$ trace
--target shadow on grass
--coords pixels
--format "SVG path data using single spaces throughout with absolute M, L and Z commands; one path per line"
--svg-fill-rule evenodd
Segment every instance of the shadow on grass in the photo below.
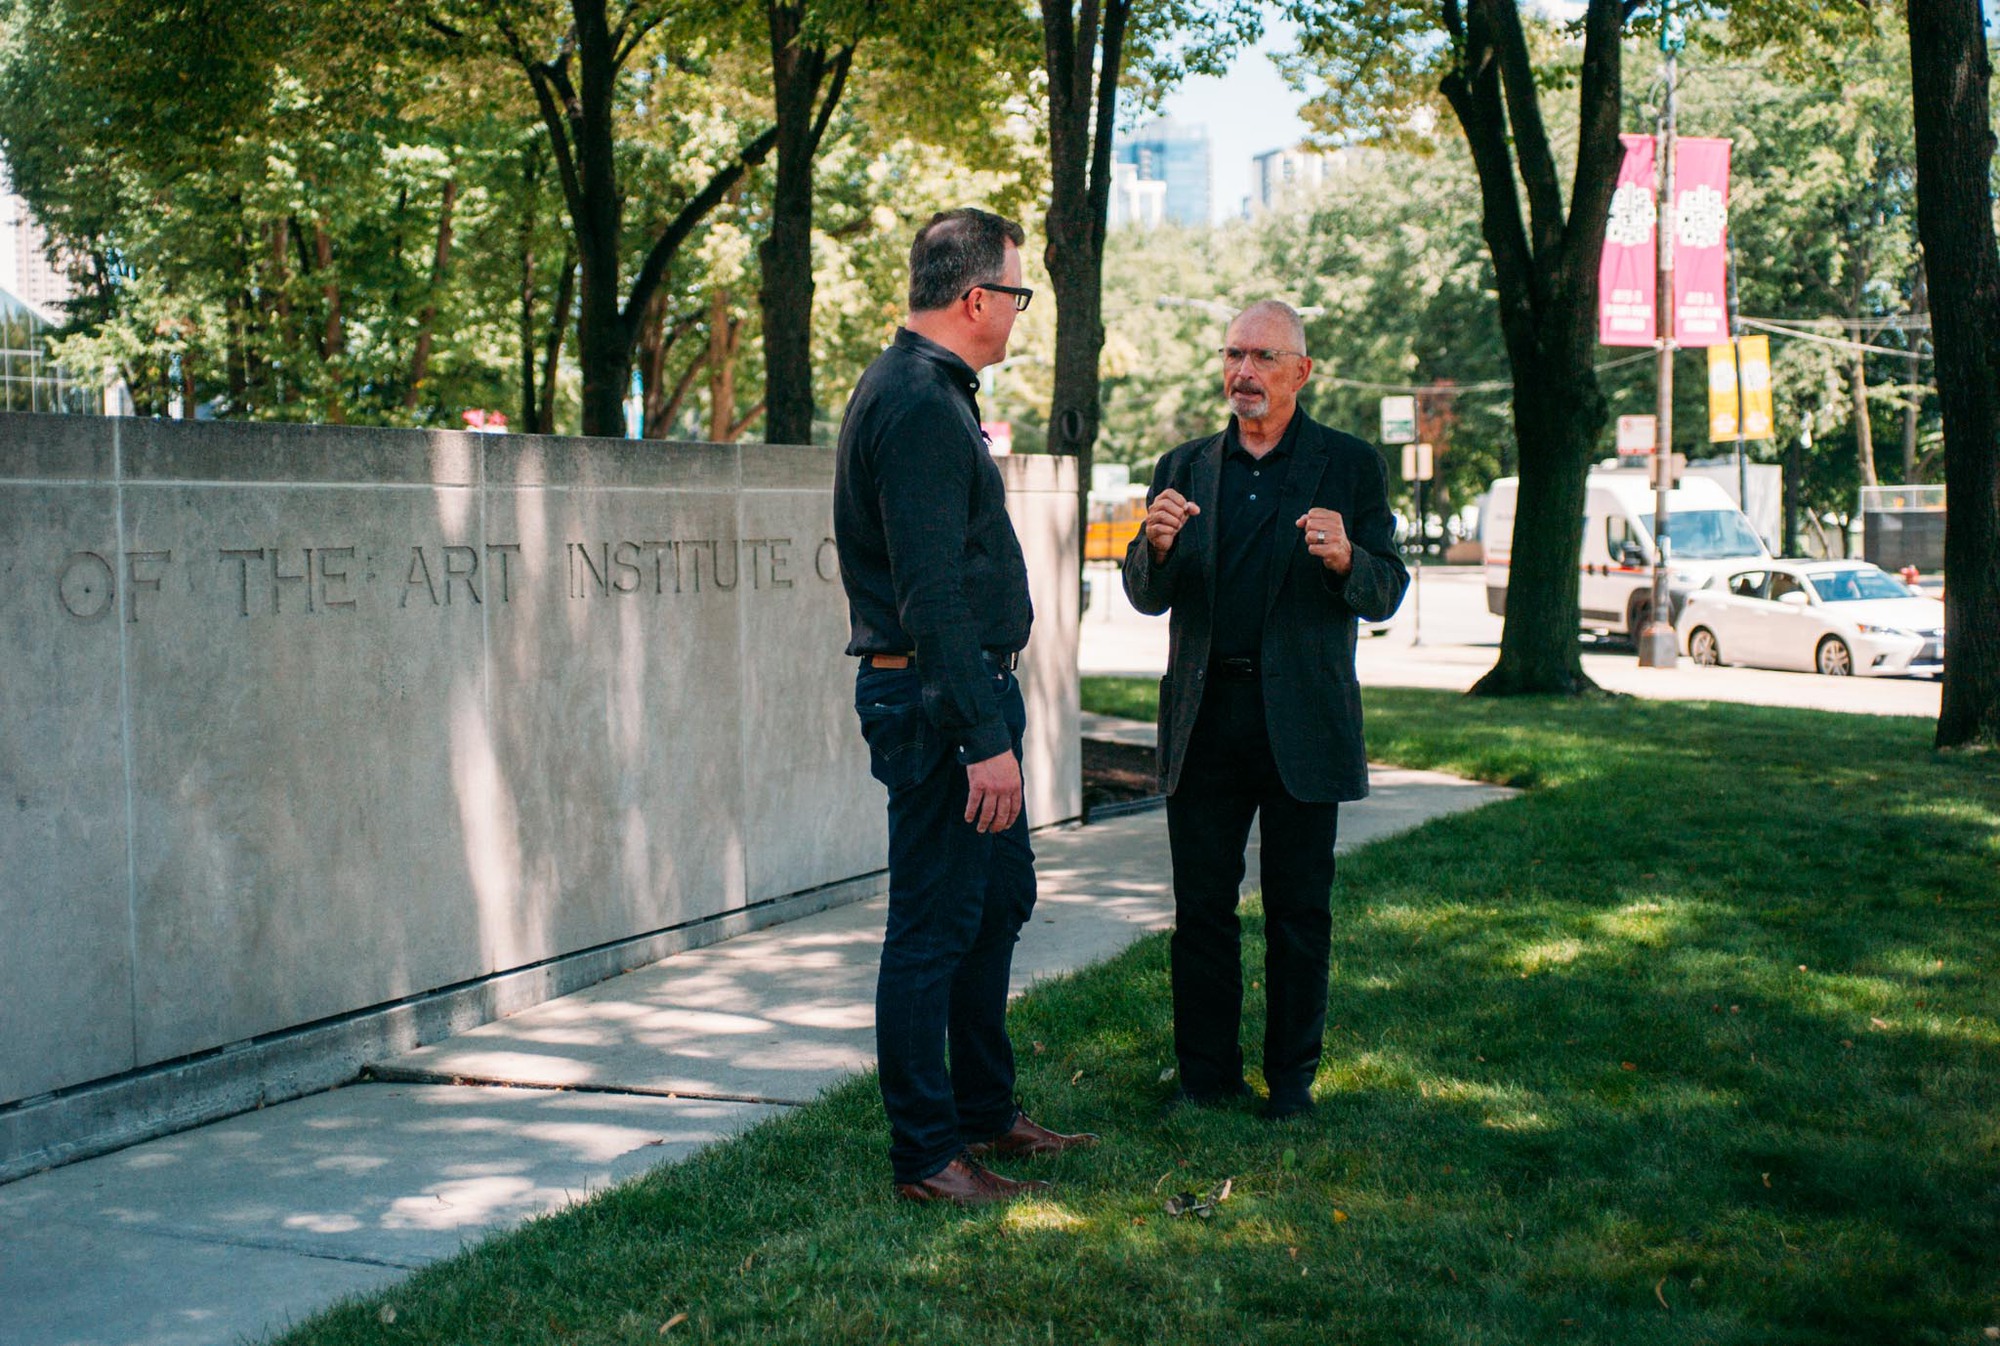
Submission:
M 1164 937 L 1024 997 L 1013 1012 L 1025 1106 L 1049 1123 L 1103 1130 L 1105 1147 L 1038 1167 L 1059 1184 L 1053 1199 L 970 1214 L 902 1206 L 889 1199 L 883 1126 L 872 1078 L 846 1084 L 812 1107 L 447 1263 L 387 1295 L 336 1310 L 295 1335 L 295 1341 L 628 1341 L 670 1339 L 959 1342 L 1966 1342 L 2000 1319 L 2000 1005 L 1991 972 L 1999 952 L 2000 782 L 1990 764 L 1936 758 L 1922 723 L 1732 706 L 1477 701 L 1421 692 L 1371 692 L 1370 740 L 1376 760 L 1537 785 L 1521 800 L 1437 822 L 1343 860 L 1336 904 L 1328 1044 L 1314 1116 L 1273 1126 L 1247 1109 L 1157 1113 L 1171 1056 Z M 1229 1177 L 1235 1191 L 1212 1222 L 1167 1217 L 1164 1199 Z M 1262 927 L 1253 903 L 1245 916 L 1254 981 Z M 1261 1000 L 1253 989 L 1244 1040 L 1259 1041 Z

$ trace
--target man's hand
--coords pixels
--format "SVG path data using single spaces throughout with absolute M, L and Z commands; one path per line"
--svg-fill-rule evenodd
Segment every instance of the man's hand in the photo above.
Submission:
M 1326 568 L 1340 575 L 1347 575 L 1352 569 L 1352 544 L 1346 532 L 1342 515 L 1334 511 L 1316 507 L 1296 519 L 1296 525 L 1304 531 L 1309 553 L 1318 558 Z
M 967 766 L 968 800 L 964 820 L 974 824 L 980 833 L 1006 831 L 1020 815 L 1023 801 L 1023 786 L 1019 766 L 1011 751 L 1004 752 Z
M 1143 527 L 1155 564 L 1163 564 L 1179 533 L 1187 521 L 1200 513 L 1200 507 L 1187 500 L 1178 492 L 1170 488 L 1161 491 L 1155 499 L 1146 516 Z

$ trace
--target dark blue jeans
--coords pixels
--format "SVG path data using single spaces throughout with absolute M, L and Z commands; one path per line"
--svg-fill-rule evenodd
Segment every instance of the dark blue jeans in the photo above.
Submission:
M 914 669 L 876 669 L 863 665 L 856 680 L 856 706 L 875 776 L 888 788 L 889 908 L 877 990 L 876 1029 L 880 1082 L 891 1131 L 891 1164 L 897 1183 L 921 1182 L 946 1167 L 969 1141 L 989 1139 L 1007 1130 L 1016 1119 L 1014 1058 L 1004 1023 L 1013 948 L 1035 902 L 1036 882 L 1025 811 L 1006 832 L 982 834 L 963 819 L 968 795 L 967 771 L 923 710 L 920 678 Z M 993 673 L 1018 762 L 1026 717 L 1020 689 L 1012 673 Z

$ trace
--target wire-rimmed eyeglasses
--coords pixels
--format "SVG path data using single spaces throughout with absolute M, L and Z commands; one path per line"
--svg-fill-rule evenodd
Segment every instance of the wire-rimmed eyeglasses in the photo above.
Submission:
M 1281 358 L 1288 356 L 1304 357 L 1304 352 L 1277 348 L 1240 348 L 1225 346 L 1217 348 L 1226 368 L 1243 364 L 1246 360 L 1260 370 L 1269 370 L 1275 368 Z

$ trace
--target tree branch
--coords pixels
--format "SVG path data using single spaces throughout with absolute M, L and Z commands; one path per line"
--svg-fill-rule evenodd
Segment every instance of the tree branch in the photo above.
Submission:
M 683 207 L 652 246 L 639 272 L 620 318 L 621 328 L 628 347 L 644 309 L 661 280 L 672 257 L 693 230 L 724 198 L 749 169 L 761 163 L 776 143 L 778 129 L 773 126 L 747 145 L 732 163 L 719 171 L 700 192 Z
M 736 440 L 766 411 L 766 399 L 759 399 L 744 415 L 729 427 L 729 437 L 731 443 Z
M 1527 195 L 1533 251 L 1539 260 L 1560 244 L 1564 222 L 1561 191 L 1541 109 L 1526 38 L 1515 0 L 1474 0 L 1482 6 L 1496 52 L 1515 153 Z
M 1103 52 L 1096 95 L 1096 117 L 1087 192 L 1091 238 L 1094 251 L 1101 256 L 1107 224 L 1118 83 L 1122 58 L 1126 22 L 1131 10 L 1131 0 L 1108 0 L 1103 16 L 1103 26 L 1100 44 Z
M 850 43 L 839 51 L 832 63 L 832 79 L 824 100 L 809 134 L 807 155 L 816 155 L 833 114 L 840 100 L 856 46 Z
M 1585 47 L 1580 79 L 1580 106 L 1584 110 L 1571 195 L 1570 217 L 1563 230 L 1565 286 L 1593 282 L 1622 155 L 1619 139 L 1619 92 L 1622 81 L 1622 37 L 1630 0 L 1591 0 L 1585 19 Z
M 1521 220 L 1512 159 L 1508 149 L 1498 73 L 1493 63 L 1481 10 L 1474 9 L 1466 16 L 1460 61 L 1441 83 L 1441 90 L 1464 129 L 1480 183 L 1482 202 L 1482 227 L 1499 284 L 1502 323 L 1511 348 L 1518 339 L 1532 344 L 1532 307 L 1536 291 L 1531 254 Z M 1529 311 L 1518 308 L 1525 299 Z

